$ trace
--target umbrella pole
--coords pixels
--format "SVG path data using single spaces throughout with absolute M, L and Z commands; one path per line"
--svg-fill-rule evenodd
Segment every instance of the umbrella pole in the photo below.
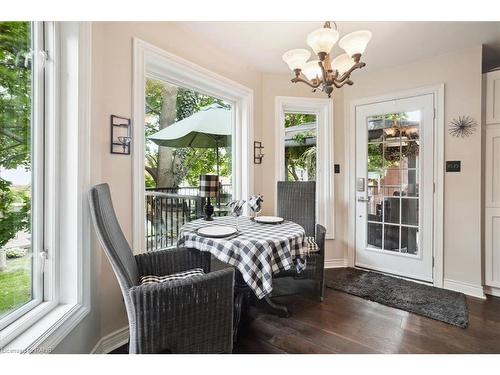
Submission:
M 219 215 L 220 213 L 220 176 L 219 172 L 220 174 L 219 168 L 220 170 L 219 163 L 219 154 L 218 139 L 216 142 L 216 167 L 217 175 L 219 180 L 218 184 L 219 184 L 218 188 L 217 197 L 217 206 L 219 210 Z

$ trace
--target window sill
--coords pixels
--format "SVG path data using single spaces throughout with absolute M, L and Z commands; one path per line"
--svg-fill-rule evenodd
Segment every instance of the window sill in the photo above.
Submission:
M 35 318 L 39 315 L 45 313 L 45 315 L 23 332 L 15 337 L 12 341 L 8 341 L 11 336 L 15 335 L 19 326 L 15 323 L 1 331 L 0 344 L 0 353 L 50 353 L 62 340 L 68 333 L 76 327 L 89 312 L 89 308 L 81 304 L 61 304 L 54 307 L 49 301 L 39 306 L 18 321 L 28 321 Z M 4 340 L 9 343 L 6 345 L 2 344 Z

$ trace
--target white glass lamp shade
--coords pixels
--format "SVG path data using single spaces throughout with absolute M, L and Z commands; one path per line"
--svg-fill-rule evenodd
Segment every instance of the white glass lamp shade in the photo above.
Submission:
M 355 63 L 354 59 L 350 56 L 347 54 L 342 54 L 333 59 L 331 66 L 332 64 L 332 69 L 337 70 L 340 76 L 349 70 Z
M 328 54 L 331 50 L 334 45 L 339 39 L 339 34 L 336 30 L 329 28 L 322 28 L 316 30 L 312 32 L 308 35 L 306 40 L 307 44 L 311 47 L 316 54 L 323 52 Z
M 363 54 L 369 41 L 371 40 L 372 34 L 370 31 L 363 30 L 359 31 L 353 32 L 344 36 L 339 42 L 339 46 L 350 56 L 357 54 Z
M 296 69 L 302 69 L 305 64 L 310 57 L 311 53 L 305 49 L 294 49 L 290 50 L 283 54 L 282 58 L 292 71 Z
M 313 78 L 320 77 L 321 79 L 322 73 L 321 69 L 319 66 L 319 60 L 313 60 L 306 63 L 303 68 L 302 73 L 310 80 L 315 79 Z

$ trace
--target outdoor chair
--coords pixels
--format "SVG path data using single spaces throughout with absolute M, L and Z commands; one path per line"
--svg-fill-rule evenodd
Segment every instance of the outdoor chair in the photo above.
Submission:
M 98 238 L 118 280 L 124 300 L 129 322 L 129 353 L 157 353 L 161 352 L 184 353 L 230 353 L 232 349 L 234 278 L 234 269 L 228 268 L 210 273 L 210 257 L 203 253 L 186 249 L 160 250 L 134 256 L 132 251 L 120 227 L 113 208 L 109 186 L 104 183 L 92 188 L 89 193 L 91 213 Z M 167 281 L 141 284 L 141 276 L 162 276 L 171 275 L 196 268 L 203 269 L 196 271 L 194 276 Z
M 307 237 L 313 237 L 318 247 L 306 257 L 306 269 L 299 273 L 294 269 L 283 271 L 273 277 L 277 278 L 288 277 L 292 276 L 289 282 L 292 283 L 297 279 L 302 280 L 307 279 L 314 281 L 314 294 L 322 302 L 324 294 L 324 270 L 325 248 L 325 234 L 326 230 L 322 225 L 316 224 L 316 186 L 314 181 L 299 182 L 279 181 L 277 188 L 277 215 L 300 225 L 304 228 Z

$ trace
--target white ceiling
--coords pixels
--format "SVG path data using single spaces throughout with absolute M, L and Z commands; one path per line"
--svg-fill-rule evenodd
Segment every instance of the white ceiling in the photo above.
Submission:
M 500 22 L 339 22 L 338 27 L 341 37 L 350 32 L 361 29 L 371 30 L 373 36 L 363 58 L 367 65 L 366 70 L 373 70 L 406 63 L 431 56 L 482 44 L 489 45 L 487 58 L 497 64 L 500 60 Z M 243 59 L 247 65 L 254 67 L 257 71 L 272 73 L 284 73 L 289 71 L 281 57 L 284 52 L 293 48 L 308 48 L 304 40 L 308 33 L 322 26 L 323 21 L 316 22 L 177 22 L 179 27 L 201 35 L 211 43 L 227 51 L 235 54 L 235 58 Z M 333 51 L 334 56 L 343 52 L 336 44 Z

